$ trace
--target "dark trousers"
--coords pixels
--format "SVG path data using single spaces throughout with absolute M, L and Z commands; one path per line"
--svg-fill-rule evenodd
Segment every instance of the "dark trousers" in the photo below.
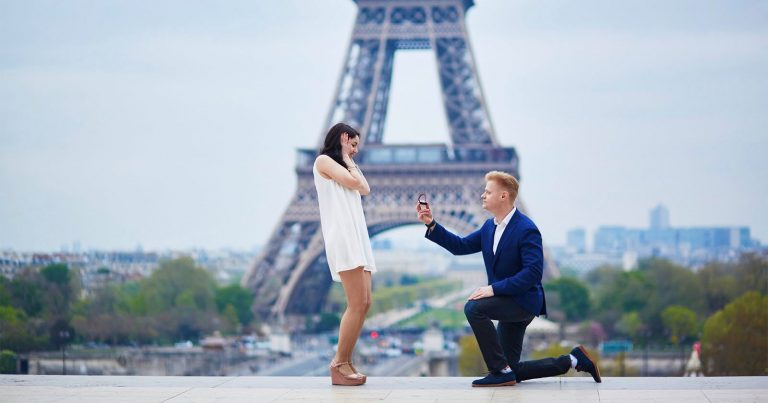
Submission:
M 512 298 L 501 296 L 495 296 L 487 298 L 468 301 L 465 305 L 465 314 L 477 340 L 486 365 L 491 372 L 499 371 L 509 365 L 515 373 L 518 382 L 530 379 L 561 375 L 567 372 L 571 367 L 571 361 L 568 355 L 524 362 L 520 362 L 523 341 L 526 328 L 533 320 L 534 315 L 520 307 Z M 494 327 L 492 320 L 498 320 L 498 328 Z

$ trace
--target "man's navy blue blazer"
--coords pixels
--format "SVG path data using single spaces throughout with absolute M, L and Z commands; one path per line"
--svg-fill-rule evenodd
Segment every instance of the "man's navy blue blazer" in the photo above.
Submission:
M 500 239 L 496 254 L 493 253 L 495 226 L 493 219 L 488 219 L 480 229 L 463 238 L 450 232 L 437 222 L 431 233 L 428 229 L 425 237 L 439 245 L 455 255 L 464 255 L 482 252 L 488 279 L 488 284 L 492 286 L 495 296 L 509 296 L 523 308 L 537 316 L 547 314 L 544 291 L 541 283 L 544 263 L 541 234 L 532 220 L 517 210 L 511 218 Z

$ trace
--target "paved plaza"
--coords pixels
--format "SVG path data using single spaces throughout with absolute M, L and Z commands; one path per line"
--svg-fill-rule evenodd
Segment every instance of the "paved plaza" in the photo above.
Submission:
M 0 402 L 79 402 L 153 402 L 377 402 L 408 403 L 465 402 L 472 403 L 495 402 L 593 402 L 639 403 L 680 402 L 685 403 L 768 402 L 768 377 L 660 378 L 604 378 L 603 384 L 597 384 L 587 377 L 563 377 L 529 381 L 511 387 L 493 388 L 470 388 L 471 378 L 453 377 L 411 378 L 393 377 L 371 377 L 366 385 L 359 387 L 331 386 L 328 377 L 188 377 L 86 376 L 0 375 Z

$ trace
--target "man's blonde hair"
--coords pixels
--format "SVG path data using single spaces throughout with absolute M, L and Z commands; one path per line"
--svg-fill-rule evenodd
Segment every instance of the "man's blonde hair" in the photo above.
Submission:
M 513 202 L 516 200 L 518 193 L 519 187 L 519 183 L 517 179 L 512 175 L 508 173 L 500 171 L 489 171 L 485 176 L 485 181 L 496 181 L 502 188 L 504 190 L 508 192 Z

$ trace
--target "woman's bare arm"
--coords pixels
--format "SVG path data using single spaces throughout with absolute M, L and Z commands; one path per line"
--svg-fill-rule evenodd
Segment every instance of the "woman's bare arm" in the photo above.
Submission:
M 366 195 L 370 194 L 370 188 L 365 178 L 358 168 L 356 164 L 345 161 L 350 168 L 349 170 L 346 169 L 327 155 L 322 155 L 317 158 L 317 163 L 318 171 L 326 177 L 331 179 L 343 186 L 350 189 L 359 191 L 361 195 Z

